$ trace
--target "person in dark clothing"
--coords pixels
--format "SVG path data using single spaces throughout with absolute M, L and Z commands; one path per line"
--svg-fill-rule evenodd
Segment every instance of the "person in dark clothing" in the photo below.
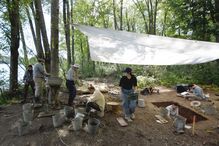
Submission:
M 120 79 L 120 81 L 119 85 L 121 88 L 121 92 L 123 103 L 122 101 L 123 110 L 125 115 L 125 119 L 129 122 L 130 122 L 135 118 L 134 111 L 135 113 L 136 104 L 136 100 L 138 99 L 131 99 L 129 98 L 130 94 L 134 93 L 136 89 L 137 85 L 137 81 L 136 77 L 132 74 L 132 69 L 128 67 L 124 70 L 125 75 Z
M 26 102 L 26 100 L 28 93 L 28 87 L 31 86 L 33 94 L 35 93 L 35 86 L 33 78 L 33 69 L 32 65 L 29 65 L 28 68 L 25 73 L 23 79 L 24 85 L 25 83 L 24 89 L 24 93 L 23 102 Z

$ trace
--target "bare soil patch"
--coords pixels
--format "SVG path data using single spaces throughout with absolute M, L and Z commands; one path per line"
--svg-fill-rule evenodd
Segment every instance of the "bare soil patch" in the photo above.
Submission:
M 121 107 L 119 113 L 115 114 L 107 110 L 104 117 L 99 119 L 101 123 L 98 132 L 94 137 L 82 130 L 78 132 L 68 130 L 68 126 L 72 124 L 66 121 L 62 127 L 54 128 L 53 126 L 51 117 L 39 118 L 35 117 L 31 127 L 27 128 L 23 136 L 18 136 L 17 130 L 15 126 L 16 121 L 22 117 L 22 104 L 14 104 L 0 108 L 0 145 L 3 146 L 62 146 L 66 145 L 73 146 L 110 146 L 114 145 L 135 146 L 158 146 L 162 145 L 169 146 L 215 146 L 219 145 L 219 133 L 217 127 L 219 115 L 217 114 L 210 115 L 203 112 L 203 108 L 194 108 L 190 107 L 190 101 L 184 99 L 176 96 L 176 92 L 170 88 L 159 87 L 160 91 L 160 94 L 154 94 L 146 96 L 141 96 L 138 98 L 144 98 L 146 106 L 143 108 L 136 107 L 136 119 L 126 127 L 121 127 L 115 118 L 123 116 Z M 171 120 L 165 124 L 161 124 L 156 122 L 155 114 L 159 114 L 159 108 L 151 103 L 156 102 L 178 102 L 182 106 L 202 116 L 207 118 L 207 120 L 201 120 L 196 123 L 195 135 L 192 135 L 191 129 L 186 130 L 184 134 L 179 135 L 175 135 Z M 214 96 L 214 93 L 210 93 L 212 103 L 206 102 L 201 102 L 204 107 L 215 107 L 218 113 L 219 102 L 217 96 Z M 120 101 L 117 95 L 106 93 L 105 94 L 107 101 Z M 61 99 L 67 102 L 67 93 L 63 93 Z M 110 87 L 110 90 L 118 90 L 118 87 Z M 184 115 L 188 115 L 187 111 L 185 111 Z

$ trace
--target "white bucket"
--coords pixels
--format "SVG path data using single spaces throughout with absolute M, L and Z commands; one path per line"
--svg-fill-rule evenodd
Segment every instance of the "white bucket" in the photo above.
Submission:
M 24 122 L 29 122 L 33 120 L 33 111 L 23 111 L 23 116 Z
M 84 115 L 85 114 L 77 113 L 73 121 L 72 120 L 73 128 L 76 132 L 77 131 L 83 128 L 82 127 L 82 126 Z
M 23 111 L 32 111 L 32 109 L 33 105 L 31 103 L 27 103 L 22 106 Z
M 55 128 L 61 126 L 63 124 L 64 120 L 64 116 L 58 113 L 59 114 L 57 114 L 53 116 L 52 117 L 53 125 Z
M 79 117 L 78 117 L 76 118 L 72 121 L 73 127 L 74 130 L 77 131 L 83 128 L 82 127 L 83 118 Z
M 145 103 L 144 99 L 138 99 L 138 106 L 143 108 L 144 106 L 145 108 Z

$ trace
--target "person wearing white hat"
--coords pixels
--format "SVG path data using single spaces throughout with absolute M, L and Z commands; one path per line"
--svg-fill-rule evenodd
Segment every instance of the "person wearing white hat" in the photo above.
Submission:
M 79 67 L 79 65 L 77 64 L 73 64 L 75 65 L 71 65 L 71 66 L 67 73 L 66 80 L 66 85 L 69 91 L 69 95 L 68 104 L 70 106 L 72 106 L 74 98 L 76 97 L 76 91 L 75 82 L 77 78 L 77 71 Z

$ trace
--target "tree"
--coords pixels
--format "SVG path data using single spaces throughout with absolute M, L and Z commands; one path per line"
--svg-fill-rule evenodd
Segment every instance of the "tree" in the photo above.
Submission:
M 20 1 L 18 0 L 7 0 L 7 9 L 9 17 L 9 20 L 11 25 L 11 29 L 10 42 L 11 40 L 10 49 L 11 54 L 10 59 L 10 87 L 9 89 L 11 93 L 16 93 L 16 91 L 18 87 L 18 56 L 19 56 L 18 52 L 20 37 L 19 30 L 20 22 L 19 9 L 19 5 Z
M 38 18 L 40 17 L 38 12 L 37 14 L 34 6 L 33 3 L 33 1 L 30 5 L 30 7 L 32 11 L 32 13 L 34 17 L 35 23 L 35 27 L 36 35 L 34 35 L 34 30 L 31 28 L 32 35 L 34 40 L 36 39 L 36 43 L 35 45 L 38 59 L 39 58 L 44 58 L 44 53 L 42 45 L 41 35 L 40 28 L 40 23 Z M 30 27 L 32 27 L 31 24 L 32 21 L 29 20 L 30 24 Z M 28 19 L 32 19 L 30 18 L 28 17 Z
M 123 0 L 120 0 L 121 5 L 120 6 L 120 30 L 123 30 Z
M 70 9 L 71 13 L 70 15 L 71 19 L 71 30 L 72 32 L 71 37 L 72 35 L 71 43 L 72 41 L 71 46 L 72 46 L 71 48 L 72 54 L 71 52 L 72 57 L 71 55 L 72 59 L 72 62 L 74 65 L 75 61 L 75 55 L 74 57 L 75 52 L 74 43 L 75 45 L 74 40 L 74 34 L 75 30 L 74 32 L 73 19 L 73 9 L 74 5 L 73 4 L 73 0 L 70 1 L 71 5 L 71 11 Z
M 116 31 L 118 27 L 116 13 L 116 5 L 115 0 L 113 0 L 113 12 L 114 24 L 114 28 Z
M 29 63 L 27 52 L 26 42 L 25 41 L 23 29 L 21 21 L 20 22 L 20 34 L 23 48 L 24 57 L 24 61 L 23 61 L 26 68 L 28 67 Z
M 47 72 L 50 72 L 50 63 L 51 59 L 50 54 L 51 56 L 50 48 L 49 44 L 48 39 L 45 23 L 43 12 L 41 1 L 42 0 L 34 0 L 35 8 L 37 16 L 36 20 L 37 19 L 39 20 L 40 30 L 43 40 L 44 49 L 45 53 L 45 65 Z M 53 15 L 52 11 L 51 14 Z M 52 2 L 53 4 L 53 1 Z
M 70 17 L 69 2 L 65 0 L 63 0 L 63 20 L 64 24 L 65 36 L 67 51 L 67 66 L 69 69 L 71 62 L 71 53 L 70 38 Z
M 51 72 L 52 76 L 58 77 L 59 73 L 59 0 L 52 0 L 51 3 Z
M 216 28 L 216 42 L 219 42 L 219 0 L 215 0 L 215 14 Z
M 32 35 L 35 47 L 36 47 L 36 50 L 39 50 L 37 47 L 37 40 L 34 28 L 30 13 L 28 7 L 25 8 L 29 23 Z M 42 49 L 42 53 L 43 55 L 43 51 Z M 38 52 L 40 51 L 36 51 Z
M 156 34 L 157 14 L 158 9 L 158 5 L 160 2 L 160 0 L 147 0 L 143 1 L 139 0 L 133 0 L 133 1 L 135 4 L 137 8 L 141 14 L 144 21 L 145 27 L 145 32 L 151 34 Z

